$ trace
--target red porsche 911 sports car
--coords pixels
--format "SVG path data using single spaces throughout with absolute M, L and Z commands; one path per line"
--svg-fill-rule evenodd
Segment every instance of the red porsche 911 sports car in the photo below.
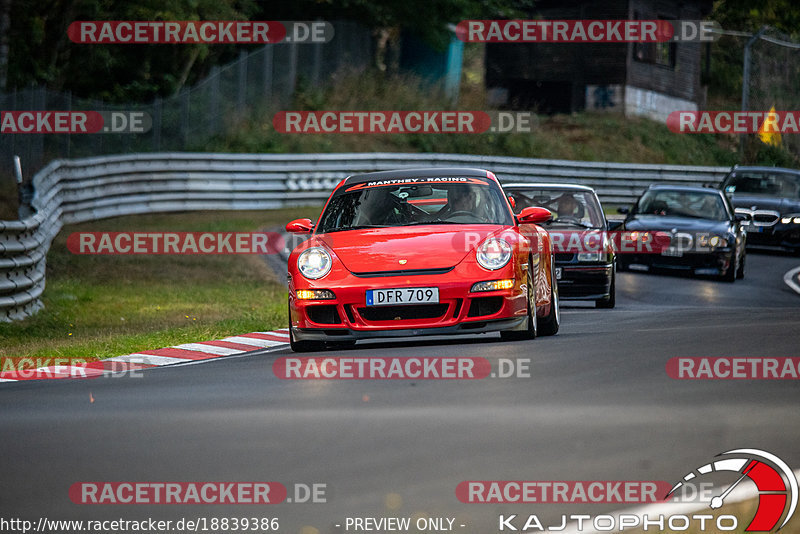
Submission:
M 429 335 L 469 334 L 499 331 L 503 339 L 526 339 L 557 333 L 560 321 L 553 251 L 549 233 L 538 225 L 552 217 L 547 208 L 527 207 L 516 217 L 494 174 L 483 169 L 443 168 L 379 172 L 349 176 L 333 190 L 316 225 L 309 219 L 297 219 L 286 226 L 287 231 L 312 235 L 291 253 L 288 263 L 289 312 L 291 348 L 296 351 L 308 351 L 354 344 L 359 339 Z

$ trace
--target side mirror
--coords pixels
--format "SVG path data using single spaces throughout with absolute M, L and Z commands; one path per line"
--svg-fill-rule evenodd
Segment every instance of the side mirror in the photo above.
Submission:
M 544 223 L 552 219 L 552 213 L 548 209 L 540 207 L 530 207 L 522 209 L 518 217 L 519 224 L 539 224 Z
M 294 233 L 310 233 L 314 228 L 314 224 L 311 220 L 307 218 L 297 219 L 288 223 L 285 228 L 287 232 Z
M 509 195 L 507 196 L 508 200 L 513 210 L 516 206 L 516 202 L 513 196 Z
M 627 207 L 620 207 L 618 208 L 617 209 L 617 213 L 627 215 L 630 211 L 631 210 Z

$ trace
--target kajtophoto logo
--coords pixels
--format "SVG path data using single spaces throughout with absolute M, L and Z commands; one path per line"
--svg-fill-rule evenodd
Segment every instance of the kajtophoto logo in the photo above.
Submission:
M 686 483 L 715 472 L 733 472 L 741 475 L 720 494 L 711 498 L 709 505 L 712 509 L 719 509 L 730 494 L 745 478 L 749 478 L 756 486 L 758 493 L 758 508 L 745 532 L 764 532 L 773 530 L 782 517 L 783 521 L 777 529 L 778 531 L 785 526 L 794 514 L 798 500 L 798 481 L 790 467 L 782 460 L 773 454 L 762 450 L 744 448 L 731 450 L 717 455 L 727 457 L 701 466 L 687 474 L 670 491 L 667 496 L 671 496 Z

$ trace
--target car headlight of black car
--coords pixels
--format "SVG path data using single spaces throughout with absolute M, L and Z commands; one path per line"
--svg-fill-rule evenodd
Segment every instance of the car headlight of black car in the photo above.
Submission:
M 716 248 L 723 248 L 728 246 L 728 240 L 725 236 L 713 235 L 702 235 L 698 236 L 697 242 L 700 247 L 715 249 Z
M 791 224 L 795 224 L 800 225 L 800 213 L 793 214 L 781 215 L 781 223 L 786 225 Z

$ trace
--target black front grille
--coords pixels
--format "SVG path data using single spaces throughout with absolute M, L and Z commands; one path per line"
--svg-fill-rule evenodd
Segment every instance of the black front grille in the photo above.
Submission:
M 315 305 L 307 307 L 307 313 L 310 320 L 315 323 L 320 324 L 341 324 L 342 322 L 335 305 Z
M 490 315 L 494 314 L 500 311 L 503 303 L 503 297 L 494 296 L 492 297 L 483 297 L 473 298 L 469 309 L 468 316 L 471 317 Z
M 772 213 L 754 212 L 753 219 L 756 223 L 764 225 L 773 225 L 777 223 L 780 217 L 777 215 Z
M 366 321 L 387 321 L 398 320 L 429 319 L 438 318 L 444 315 L 448 308 L 447 304 L 421 304 L 419 305 L 385 306 L 375 307 L 358 308 L 359 313 Z
M 357 277 L 367 278 L 378 277 L 405 276 L 428 275 L 445 274 L 453 270 L 455 267 L 445 267 L 447 268 L 425 269 L 415 269 L 401 270 L 383 271 L 361 272 L 353 272 L 352 274 Z

